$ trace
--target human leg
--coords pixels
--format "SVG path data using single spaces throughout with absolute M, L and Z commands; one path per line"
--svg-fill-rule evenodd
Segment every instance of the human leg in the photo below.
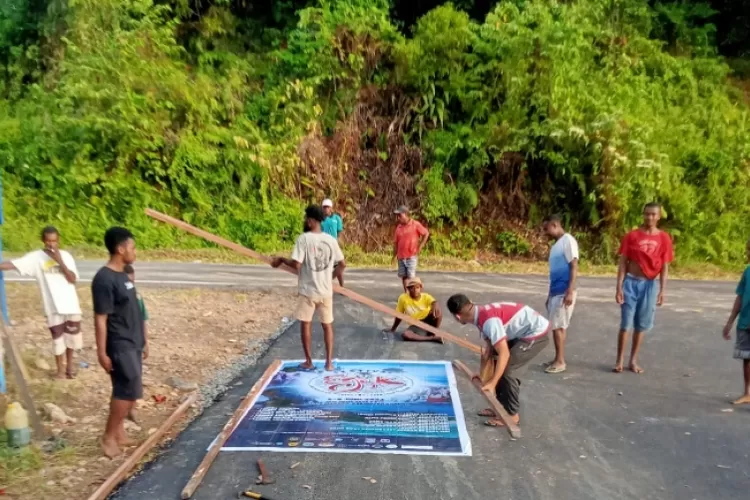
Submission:
M 734 358 L 742 360 L 743 366 L 744 392 L 742 396 L 733 402 L 733 404 L 750 404 L 750 330 L 742 330 L 738 329 L 736 333 L 736 340 L 734 352 Z
M 638 280 L 630 276 L 626 276 L 623 285 L 623 297 L 624 301 L 621 307 L 621 320 L 617 343 L 617 354 L 616 363 L 613 372 L 619 373 L 623 372 L 625 347 L 627 342 L 629 331 L 633 330 L 638 299 Z
M 83 345 L 82 335 L 80 329 L 80 324 L 81 318 L 79 314 L 74 316 L 66 316 L 65 331 L 63 336 L 66 350 L 66 364 L 67 364 L 65 372 L 67 379 L 75 379 L 76 371 L 74 364 L 74 352 L 82 349 Z
M 130 445 L 124 430 L 124 421 L 138 399 L 142 397 L 142 351 L 134 349 L 122 349 L 109 353 L 112 364 L 111 378 L 112 382 L 112 397 L 110 405 L 110 412 L 102 439 L 102 449 L 106 456 L 113 458 L 120 453 L 120 445 Z
M 634 319 L 634 331 L 629 366 L 630 371 L 639 374 L 645 372 L 638 363 L 638 358 L 641 346 L 644 339 L 644 334 L 652 329 L 654 322 L 656 303 L 659 287 L 655 280 L 639 280 L 638 287 L 638 293 L 636 309 Z
M 56 373 L 55 378 L 60 379 L 65 379 L 65 355 L 66 349 L 64 336 L 65 332 L 65 322 L 64 317 L 57 315 L 50 315 L 48 318 L 48 326 L 52 337 L 53 347 L 53 352 L 55 357 L 56 367 Z
M 300 324 L 300 337 L 305 357 L 305 361 L 300 366 L 300 368 L 307 369 L 312 369 L 314 366 L 312 362 L 311 352 L 312 336 L 312 321 L 316 307 L 315 303 L 308 297 L 300 295 L 298 298 L 296 317 Z
M 320 317 L 324 334 L 324 338 L 326 353 L 326 360 L 325 369 L 329 371 L 333 370 L 333 365 L 332 361 L 333 357 L 334 341 L 333 320 L 334 322 L 333 311 L 333 301 L 332 297 L 323 299 L 316 303 L 316 308 Z

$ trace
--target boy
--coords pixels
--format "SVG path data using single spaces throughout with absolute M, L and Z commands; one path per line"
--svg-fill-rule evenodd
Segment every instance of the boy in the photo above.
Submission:
M 270 264 L 276 268 L 283 264 L 298 271 L 298 307 L 296 316 L 300 322 L 302 343 L 306 361 L 299 366 L 304 370 L 314 370 L 311 354 L 312 334 L 311 322 L 316 311 L 318 312 L 324 333 L 326 352 L 325 370 L 333 371 L 333 288 L 332 277 L 336 277 L 343 288 L 343 272 L 345 268 L 344 256 L 335 238 L 322 231 L 321 225 L 325 217 L 322 208 L 312 204 L 305 211 L 304 233 L 297 238 L 291 258 L 275 257 Z
M 620 255 L 617 280 L 616 302 L 621 305 L 621 321 L 617 347 L 617 359 L 613 372 L 620 374 L 623 370 L 625 347 L 629 331 L 634 330 L 629 366 L 629 370 L 640 375 L 644 370 L 638 365 L 638 356 L 644 334 L 652 329 L 656 307 L 662 305 L 667 282 L 668 266 L 674 257 L 671 237 L 667 233 L 658 229 L 658 222 L 661 216 L 661 205 L 654 202 L 645 205 L 643 212 L 643 224 L 637 229 L 629 233 L 623 238 L 619 252 Z M 659 284 L 655 283 L 659 276 Z
M 401 206 L 394 211 L 398 223 L 394 235 L 394 241 L 393 258 L 398 261 L 398 275 L 402 280 L 403 287 L 405 294 L 407 291 L 406 284 L 408 280 L 416 276 L 416 272 L 418 257 L 429 238 L 429 231 L 420 223 L 410 217 L 409 207 Z
M 139 308 L 143 322 L 144 337 L 148 338 L 147 331 L 147 321 L 150 319 L 143 299 L 140 293 L 136 293 Z M 124 271 L 132 283 L 135 284 L 135 273 L 132 264 L 128 264 L 124 267 Z M 127 417 L 128 419 L 137 424 L 138 422 L 134 404 Z M 147 357 L 148 353 L 144 356 Z
M 483 362 L 496 356 L 494 372 L 490 380 L 484 383 L 483 390 L 494 391 L 499 402 L 506 410 L 516 424 L 520 423 L 520 391 L 521 381 L 519 377 L 530 361 L 546 347 L 549 342 L 548 334 L 549 322 L 544 317 L 529 307 L 521 304 L 505 302 L 496 303 L 480 306 L 473 304 L 464 294 L 455 294 L 448 299 L 447 306 L 450 312 L 461 324 L 475 324 L 486 344 L 482 356 Z M 491 418 L 484 424 L 491 427 L 505 426 L 492 409 L 488 408 L 482 411 L 477 415 Z
M 737 296 L 734 303 L 732 311 L 726 324 L 723 330 L 723 335 L 726 340 L 730 340 L 732 327 L 738 316 L 734 354 L 734 359 L 741 359 L 743 363 L 744 385 L 744 394 L 732 403 L 736 405 L 745 404 L 750 404 L 750 265 L 745 270 L 736 289 Z M 746 257 L 750 262 L 750 240 L 748 240 L 746 247 Z
M 108 263 L 98 271 L 92 282 L 92 291 L 98 360 L 103 369 L 110 374 L 112 382 L 112 394 L 109 414 L 101 444 L 104 455 L 112 459 L 120 454 L 120 446 L 129 446 L 123 423 L 138 399 L 142 398 L 142 360 L 148 357 L 148 345 L 135 286 L 126 273 L 124 268 L 136 260 L 134 236 L 126 228 L 112 227 L 105 234 L 104 241 L 110 255 Z
M 43 249 L 30 252 L 20 258 L 0 264 L 0 271 L 15 270 L 24 276 L 29 276 L 35 279 L 40 289 L 43 306 L 53 341 L 53 347 L 57 368 L 56 379 L 75 378 L 73 359 L 73 352 L 82 348 L 82 335 L 80 330 L 81 312 L 79 300 L 75 286 L 78 276 L 75 261 L 70 253 L 59 249 L 59 232 L 55 227 L 47 226 L 42 230 L 41 238 L 44 245 Z
M 397 311 L 401 313 L 406 314 L 431 326 L 439 328 L 442 322 L 442 311 L 437 301 L 430 295 L 423 292 L 423 284 L 420 278 L 416 277 L 407 281 L 407 293 L 402 294 L 398 300 Z M 443 343 L 441 338 L 416 326 L 410 325 L 402 335 L 403 340 L 408 341 L 427 341 Z M 402 320 L 396 317 L 389 333 L 393 334 Z
M 553 334 L 555 350 L 555 359 L 545 368 L 545 373 L 556 374 L 565 372 L 566 366 L 564 353 L 567 332 L 572 316 L 576 299 L 576 283 L 579 255 L 577 242 L 573 236 L 566 232 L 562 226 L 562 218 L 558 215 L 553 215 L 544 220 L 544 229 L 548 237 L 555 240 L 549 255 L 550 285 L 547 303 L 547 311 Z
M 325 199 L 322 204 L 325 217 L 324 221 L 322 223 L 322 230 L 333 237 L 334 239 L 338 239 L 338 235 L 343 231 L 343 221 L 340 215 L 333 212 L 333 202 L 329 199 Z

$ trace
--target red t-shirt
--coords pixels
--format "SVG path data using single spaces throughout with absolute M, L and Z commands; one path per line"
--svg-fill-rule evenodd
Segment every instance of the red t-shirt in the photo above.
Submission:
M 405 259 L 416 256 L 418 252 L 419 238 L 429 234 L 428 230 L 418 221 L 411 219 L 406 225 L 398 224 L 395 233 L 395 241 L 398 260 Z
M 619 250 L 619 254 L 638 264 L 646 278 L 651 279 L 655 279 L 660 273 L 664 264 L 672 262 L 674 257 L 672 241 L 669 235 L 663 231 L 650 235 L 640 229 L 636 229 L 627 234 L 623 239 Z

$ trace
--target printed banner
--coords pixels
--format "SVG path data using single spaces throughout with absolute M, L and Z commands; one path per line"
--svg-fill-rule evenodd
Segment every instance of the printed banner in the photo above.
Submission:
M 256 450 L 302 452 L 383 453 L 471 456 L 471 446 L 464 420 L 452 366 L 446 362 L 362 361 L 336 361 L 334 371 L 324 371 L 322 362 L 315 361 L 316 369 L 308 371 L 299 368 L 300 361 L 285 361 L 264 387 L 257 399 L 242 418 L 222 450 L 233 451 Z

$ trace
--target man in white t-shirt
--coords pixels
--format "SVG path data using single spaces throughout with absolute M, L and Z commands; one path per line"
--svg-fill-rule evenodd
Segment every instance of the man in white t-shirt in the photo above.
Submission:
M 553 215 L 544 220 L 544 229 L 549 238 L 556 241 L 552 247 L 549 254 L 550 285 L 547 303 L 547 311 L 553 335 L 556 354 L 552 362 L 548 363 L 545 371 L 552 374 L 561 373 L 566 370 L 565 351 L 565 343 L 568 329 L 576 302 L 576 282 L 578 270 L 579 251 L 577 242 L 573 236 L 565 232 L 560 215 Z
M 75 286 L 78 276 L 75 262 L 70 253 L 59 249 L 59 233 L 56 228 L 49 226 L 42 230 L 43 249 L 32 251 L 20 258 L 0 263 L 0 271 L 14 270 L 25 276 L 33 277 L 39 286 L 44 310 L 53 340 L 53 349 L 56 359 L 58 379 L 74 378 L 73 351 L 82 349 L 82 335 L 80 331 L 81 309 Z
M 296 314 L 301 326 L 301 339 L 306 360 L 299 367 L 308 370 L 314 368 L 311 355 L 312 333 L 311 323 L 316 310 L 322 325 L 326 349 L 326 370 L 333 370 L 332 358 L 333 354 L 333 276 L 337 278 L 341 286 L 343 286 L 343 271 L 345 267 L 344 256 L 336 239 L 322 231 L 322 222 L 326 218 L 322 208 L 316 205 L 310 205 L 305 212 L 304 233 L 297 238 L 292 254 L 291 259 L 280 257 L 273 258 L 271 265 L 276 268 L 283 264 L 298 271 L 298 288 L 299 300 Z

